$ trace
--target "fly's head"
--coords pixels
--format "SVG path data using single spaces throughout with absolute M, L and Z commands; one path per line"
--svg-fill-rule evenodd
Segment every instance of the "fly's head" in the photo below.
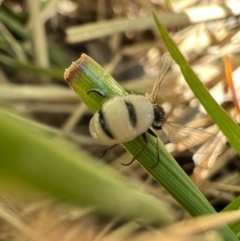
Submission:
M 162 125 L 166 120 L 165 112 L 163 108 L 161 108 L 163 107 L 157 104 L 155 104 L 153 105 L 154 115 L 154 121 L 152 125 L 153 128 L 157 130 L 158 130 L 162 129 Z

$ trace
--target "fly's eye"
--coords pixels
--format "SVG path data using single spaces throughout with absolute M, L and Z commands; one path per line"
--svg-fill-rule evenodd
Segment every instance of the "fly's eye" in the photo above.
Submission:
M 165 121 L 166 117 L 165 119 L 165 112 L 163 108 L 159 105 L 155 105 L 154 108 L 154 122 L 161 122 Z

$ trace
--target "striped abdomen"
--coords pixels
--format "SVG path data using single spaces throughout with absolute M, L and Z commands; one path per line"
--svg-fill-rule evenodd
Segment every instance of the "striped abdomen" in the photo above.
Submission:
M 152 124 L 154 120 L 154 112 L 152 103 L 145 96 L 135 95 L 129 95 L 125 97 L 115 97 L 105 102 L 100 110 L 96 113 L 94 115 L 90 122 L 89 129 L 90 127 L 90 133 L 94 139 L 96 139 L 100 143 L 106 145 L 114 145 L 114 144 L 127 142 L 147 131 Z

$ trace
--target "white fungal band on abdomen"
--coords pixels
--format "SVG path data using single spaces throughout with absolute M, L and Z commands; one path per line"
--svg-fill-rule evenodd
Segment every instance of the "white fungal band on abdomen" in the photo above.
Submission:
M 93 117 L 90 122 L 90 132 L 93 138 L 97 140 L 100 143 L 106 145 L 114 145 L 114 144 L 127 142 L 147 131 L 153 122 L 154 118 L 154 114 L 151 102 L 143 96 L 137 95 L 129 95 L 125 97 L 115 97 L 111 99 L 104 103 L 100 111 L 96 113 Z

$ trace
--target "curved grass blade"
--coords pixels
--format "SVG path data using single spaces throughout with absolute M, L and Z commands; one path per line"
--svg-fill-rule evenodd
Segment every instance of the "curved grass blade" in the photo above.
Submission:
M 197 97 L 208 113 L 226 136 L 230 144 L 236 149 L 239 154 L 240 152 L 240 128 L 227 114 L 217 103 L 209 93 L 193 71 L 188 64 L 174 42 L 169 35 L 163 26 L 159 22 L 154 12 L 153 15 L 154 19 L 159 32 L 168 50 L 172 57 L 179 66 L 186 81 L 191 89 L 195 95 Z M 231 230 L 227 227 L 223 227 L 218 231 L 221 233 L 225 240 L 237 240 L 237 238 Z
M 189 86 L 197 98 L 204 107 L 209 115 L 218 126 L 227 138 L 232 147 L 234 147 L 237 152 L 240 153 L 240 128 L 224 110 L 218 104 L 210 94 L 205 87 L 198 78 L 189 65 L 177 47 L 164 28 L 159 22 L 155 14 L 153 14 L 154 19 L 160 34 L 168 50 L 172 57 L 179 66 L 186 81 Z

